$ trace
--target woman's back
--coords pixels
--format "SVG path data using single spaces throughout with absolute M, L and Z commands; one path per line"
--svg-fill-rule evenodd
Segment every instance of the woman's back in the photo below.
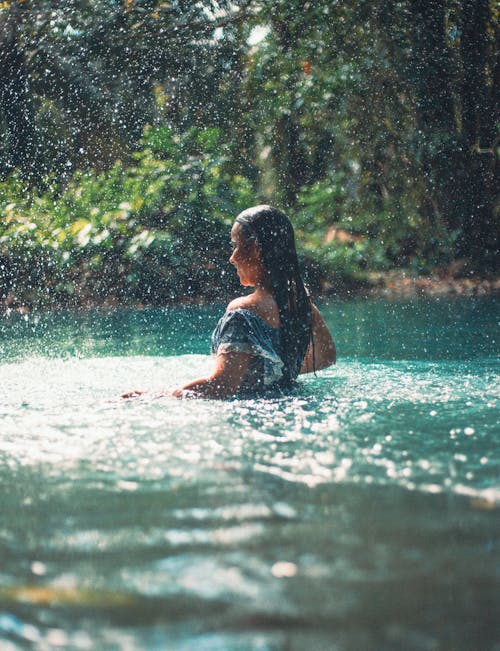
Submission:
M 247 363 L 239 381 L 238 396 L 250 393 L 257 394 L 271 390 L 275 390 L 283 386 L 283 374 L 284 364 L 282 358 L 283 352 L 279 327 L 273 327 L 254 310 L 237 307 L 225 312 L 219 321 L 212 335 L 211 348 L 212 354 L 217 356 L 224 355 L 248 356 Z

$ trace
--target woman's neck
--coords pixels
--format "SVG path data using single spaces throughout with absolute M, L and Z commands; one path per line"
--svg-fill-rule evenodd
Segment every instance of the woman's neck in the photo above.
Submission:
M 257 299 L 258 298 L 273 298 L 274 300 L 274 294 L 272 290 L 269 286 L 261 284 L 256 284 L 254 287 L 254 292 L 253 292 Z
M 272 327 L 278 328 L 280 324 L 279 313 L 278 307 L 273 293 L 268 288 L 260 286 L 254 286 L 254 292 L 239 300 L 237 306 L 254 311 L 266 322 Z
M 256 274 L 254 285 L 254 292 L 264 295 L 269 295 L 274 296 L 272 285 L 268 272 L 263 268 Z

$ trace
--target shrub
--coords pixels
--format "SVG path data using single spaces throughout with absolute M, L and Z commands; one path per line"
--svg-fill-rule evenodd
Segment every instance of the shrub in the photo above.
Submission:
M 213 296 L 220 287 L 220 275 L 227 263 L 228 226 L 235 214 L 252 202 L 251 184 L 243 177 L 230 177 L 225 169 L 219 132 L 215 129 L 190 131 L 180 137 L 164 127 L 145 131 L 141 150 L 136 153 L 134 166 L 126 167 L 118 160 L 111 169 L 99 174 L 88 172 L 77 173 L 69 186 L 62 191 L 53 185 L 42 194 L 26 189 L 15 175 L 0 184 L 0 277 L 1 299 L 9 304 L 78 304 L 118 299 L 123 302 L 165 303 L 202 295 Z M 234 276 L 227 276 L 230 288 L 237 284 Z

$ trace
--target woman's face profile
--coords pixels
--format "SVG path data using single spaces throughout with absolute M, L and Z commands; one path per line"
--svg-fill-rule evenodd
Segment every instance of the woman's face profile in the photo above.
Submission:
M 241 285 L 246 286 L 255 286 L 262 274 L 262 263 L 259 249 L 257 243 L 253 240 L 249 240 L 244 237 L 243 226 L 236 221 L 231 230 L 231 236 L 232 254 L 229 259 L 229 262 L 234 265 L 238 274 Z

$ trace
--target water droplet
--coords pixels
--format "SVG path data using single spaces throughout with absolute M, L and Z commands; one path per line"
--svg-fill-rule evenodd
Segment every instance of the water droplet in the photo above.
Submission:
M 63 630 L 59 629 L 51 629 L 48 633 L 46 638 L 49 645 L 57 647 L 65 647 L 68 643 L 68 636 Z
M 34 561 L 31 565 L 31 569 L 32 573 L 38 576 L 43 576 L 46 572 L 46 565 L 43 563 L 39 561 Z
M 296 564 L 291 562 L 283 561 L 279 561 L 274 564 L 271 569 L 271 574 L 277 578 L 289 578 L 295 576 L 297 573 L 298 569 Z

